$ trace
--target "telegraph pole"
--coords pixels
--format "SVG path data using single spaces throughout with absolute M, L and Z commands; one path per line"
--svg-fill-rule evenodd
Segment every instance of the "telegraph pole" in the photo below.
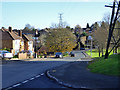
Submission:
M 111 22 L 110 22 L 110 27 L 109 27 L 109 36 L 108 36 L 107 47 L 106 47 L 106 53 L 105 53 L 105 57 L 104 58 L 106 59 L 106 58 L 108 58 L 109 54 L 112 51 L 108 52 L 110 46 L 111 39 L 113 37 L 113 31 L 114 31 L 115 24 L 117 20 L 119 15 L 119 10 L 120 10 L 120 0 L 119 3 L 117 3 L 119 5 L 117 6 L 117 11 L 115 15 L 115 8 L 116 8 L 116 0 L 114 0 L 114 2 L 113 2 L 113 6 L 107 6 L 107 5 L 105 5 L 106 7 L 111 7 L 112 8 Z M 117 41 L 117 43 L 115 43 L 115 45 L 118 44 L 119 41 L 120 39 Z M 114 46 L 113 48 L 116 47 Z M 111 50 L 113 50 L 112 48 Z M 116 42 L 116 41 L 115 41 Z

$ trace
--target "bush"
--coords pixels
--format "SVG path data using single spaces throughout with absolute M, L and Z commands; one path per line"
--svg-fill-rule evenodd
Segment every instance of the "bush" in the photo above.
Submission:
M 5 50 L 6 50 L 10 52 L 10 49 L 6 48 L 2 49 Z
M 18 55 L 14 55 L 16 56 L 13 56 L 13 58 L 18 58 Z
M 43 55 L 38 55 L 39 58 L 42 58 Z
M 69 56 L 68 52 L 64 52 L 63 55 L 64 56 Z

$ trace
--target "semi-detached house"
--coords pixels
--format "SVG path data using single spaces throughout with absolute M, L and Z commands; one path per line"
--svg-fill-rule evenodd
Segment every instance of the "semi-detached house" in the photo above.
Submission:
M 21 33 L 23 32 L 20 30 L 16 31 L 18 32 L 12 30 L 12 26 L 11 28 L 10 26 L 8 30 L 2 29 L 1 28 L 0 33 L 2 36 L 0 39 L 2 43 L 2 46 L 0 48 L 3 48 L 1 49 L 6 48 L 7 48 L 11 50 L 11 52 L 15 55 L 17 55 L 17 53 L 23 50 L 29 50 L 34 51 L 33 47 L 33 43 L 32 39 L 31 39 L 25 35 Z

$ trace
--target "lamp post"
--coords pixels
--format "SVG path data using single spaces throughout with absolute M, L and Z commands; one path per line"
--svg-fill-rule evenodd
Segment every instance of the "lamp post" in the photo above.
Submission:
M 36 29 L 35 34 L 35 58 L 37 58 L 37 51 L 36 44 L 38 35 L 38 31 Z
M 91 58 L 92 56 L 92 38 L 93 40 L 92 36 L 88 36 L 88 40 L 91 40 L 91 50 L 90 48 L 91 54 Z

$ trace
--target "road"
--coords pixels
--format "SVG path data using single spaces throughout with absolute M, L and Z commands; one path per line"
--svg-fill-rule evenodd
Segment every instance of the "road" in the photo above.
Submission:
M 44 74 L 46 70 L 56 67 L 61 65 L 66 64 L 70 62 L 81 60 L 79 59 L 84 57 L 84 55 L 79 51 L 74 51 L 74 52 L 76 56 L 74 57 L 65 57 L 62 59 L 54 59 L 53 61 L 53 58 L 46 59 L 46 61 L 9 61 L 5 62 L 2 66 L 2 88 L 16 87 L 17 85 L 20 88 L 27 88 L 25 87 L 30 88 L 45 88 L 43 87 L 51 88 L 56 87 L 60 88 L 60 87 L 62 88 L 63 86 L 58 85 L 51 81 L 47 78 L 46 77 Z M 21 83 L 22 83 L 22 85 L 18 85 Z M 34 77 L 34 80 L 31 79 Z M 40 76 L 37 78 L 35 77 Z

